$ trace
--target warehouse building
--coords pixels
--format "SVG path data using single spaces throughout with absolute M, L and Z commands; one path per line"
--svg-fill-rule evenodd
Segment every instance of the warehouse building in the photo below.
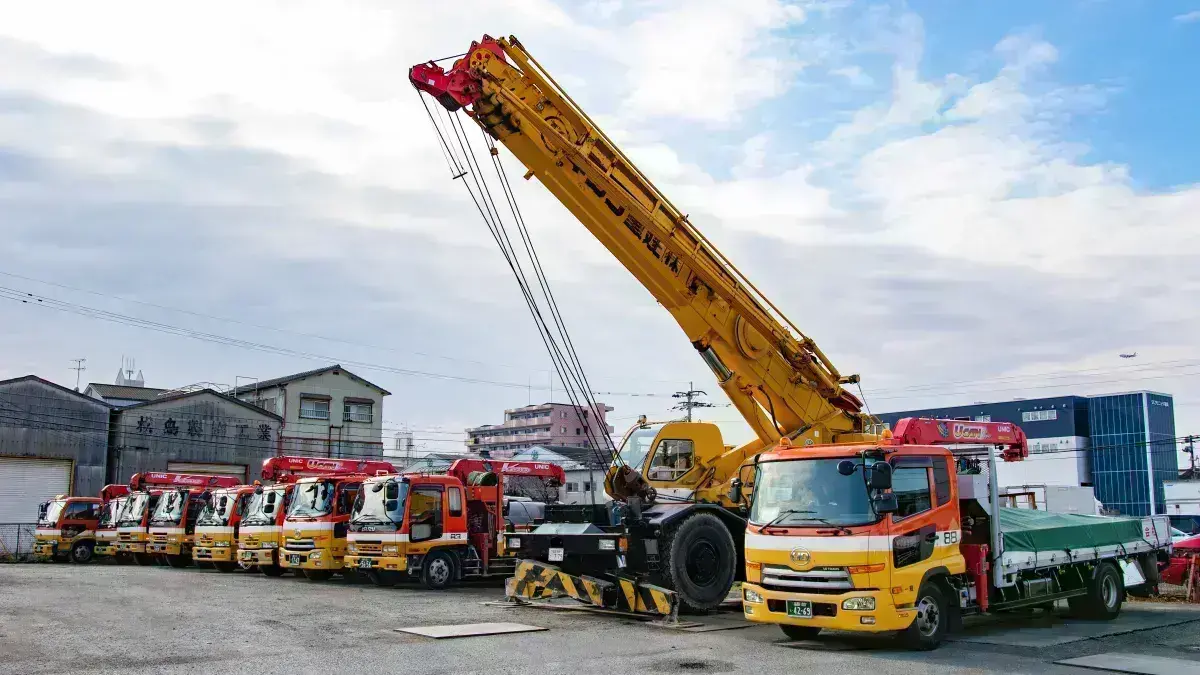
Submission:
M 899 411 L 879 415 L 890 426 L 906 416 L 978 421 L 1011 422 L 1021 426 L 1029 439 L 1030 457 L 1022 462 L 999 464 L 997 476 L 1000 486 L 1090 486 L 1107 511 L 1130 515 L 1165 514 L 1166 508 L 1162 484 L 1178 477 L 1178 463 L 1175 438 L 1173 401 L 1170 395 L 1145 391 L 1095 396 L 1062 396 Z
M 30 523 L 36 518 L 38 504 L 58 494 L 97 495 L 104 484 L 111 406 L 33 375 L 0 381 L 0 477 L 0 523 Z

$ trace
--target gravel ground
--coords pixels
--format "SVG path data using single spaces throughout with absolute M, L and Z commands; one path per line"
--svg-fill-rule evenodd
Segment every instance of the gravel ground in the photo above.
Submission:
M 1002 671 L 1007 673 L 1086 672 L 1052 664 L 1055 659 L 1112 651 L 1144 653 L 1198 661 L 1200 613 L 1187 606 L 1154 610 L 1179 613 L 1182 624 L 1044 649 L 950 642 L 936 652 L 919 654 L 900 652 L 883 639 L 823 640 L 819 649 L 789 648 L 776 628 L 765 626 L 701 633 L 672 631 L 628 619 L 582 613 L 483 605 L 503 595 L 495 584 L 434 592 L 413 585 L 387 589 L 338 581 L 318 583 L 288 577 L 272 579 L 257 574 L 97 565 L 0 565 L 0 673 L 123 672 L 146 673 L 378 673 L 572 673 L 838 673 L 891 672 L 954 673 Z M 394 631 L 399 627 L 497 621 L 528 623 L 549 628 L 543 632 L 437 641 Z M 733 621 L 728 615 L 712 621 Z

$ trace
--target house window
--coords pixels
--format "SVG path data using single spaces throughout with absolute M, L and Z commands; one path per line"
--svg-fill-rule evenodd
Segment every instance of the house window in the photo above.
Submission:
M 364 422 L 368 423 L 372 421 L 373 406 L 372 402 L 350 401 L 344 402 L 344 412 L 343 421 L 358 422 Z
M 592 483 L 590 482 L 584 482 L 583 485 L 583 492 L 588 493 L 592 492 Z
M 251 404 L 268 412 L 274 413 L 276 401 L 274 397 L 270 398 L 260 398 L 251 400 Z
M 565 434 L 567 433 L 567 429 L 565 426 L 561 426 L 560 428 L 560 432 L 561 434 Z
M 580 428 L 576 428 L 575 433 L 576 435 L 580 435 L 581 434 L 581 430 Z
M 318 398 L 301 396 L 300 401 L 300 418 L 312 419 L 329 420 L 330 402 L 328 398 Z
M 578 493 L 578 483 L 572 482 L 566 482 L 566 491 L 569 493 Z
M 561 411 L 560 414 L 560 419 L 567 419 L 567 412 L 565 411 Z

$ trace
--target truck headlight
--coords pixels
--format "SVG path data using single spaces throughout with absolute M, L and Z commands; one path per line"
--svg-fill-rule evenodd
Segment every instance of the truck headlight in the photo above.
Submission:
M 398 547 L 395 545 L 386 545 L 382 547 L 382 552 L 386 554 L 394 554 L 398 553 Z
M 358 550 L 356 544 L 352 543 L 347 543 L 347 553 L 353 554 L 357 554 Z
M 510 537 L 506 538 L 505 547 L 512 549 L 519 549 L 521 546 L 521 537 Z
M 748 603 L 763 603 L 763 597 L 755 590 L 747 588 L 743 588 L 744 601 Z
M 616 551 L 616 541 L 611 539 L 602 539 L 598 541 L 598 546 L 599 550 L 606 551 Z
M 318 550 L 314 550 L 308 557 L 309 560 L 314 561 L 322 559 L 323 555 L 322 551 Z
M 853 611 L 871 611 L 875 610 L 876 605 L 874 597 L 853 597 L 843 601 L 841 609 Z
M 230 542 L 225 541 L 221 541 L 219 542 L 215 542 L 214 545 L 216 547 L 225 548 L 229 548 L 230 546 Z
M 279 546 L 278 542 L 265 542 L 262 544 L 262 548 L 271 549 L 275 549 Z

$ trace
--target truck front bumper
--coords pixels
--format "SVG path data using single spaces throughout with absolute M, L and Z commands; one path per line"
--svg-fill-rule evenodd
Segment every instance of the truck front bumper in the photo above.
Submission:
M 137 554 L 146 552 L 146 544 L 143 542 L 126 542 L 122 541 L 117 543 L 117 552 Z
M 284 568 L 293 569 L 337 570 L 342 568 L 342 559 L 333 557 L 331 550 L 317 549 L 305 551 L 293 551 L 286 549 L 281 549 L 279 553 L 279 566 Z
M 407 560 L 405 556 L 383 556 L 358 554 L 356 555 L 346 555 L 343 559 L 343 566 L 348 569 L 355 569 L 363 571 L 392 571 L 401 572 L 407 570 Z
M 264 548 L 262 549 L 239 549 L 238 554 L 239 562 L 246 565 L 259 566 L 270 566 L 276 563 L 275 553 L 276 549 L 272 548 Z
M 92 552 L 96 556 L 111 556 L 116 554 L 118 550 L 116 542 L 110 541 L 97 541 Z
M 151 554 L 176 555 L 182 555 L 184 552 L 184 545 L 177 543 L 150 543 L 146 545 L 146 552 Z
M 195 547 L 193 550 L 193 560 L 203 562 L 227 562 L 234 561 L 234 551 L 230 546 L 223 547 Z
M 842 594 L 807 594 L 769 590 L 755 584 L 746 583 L 742 585 L 744 615 L 748 621 L 776 624 L 784 624 L 826 629 L 861 632 L 881 632 L 907 629 L 915 618 L 916 612 L 912 609 L 896 610 L 886 590 L 873 590 L 853 591 Z M 874 610 L 844 609 L 845 600 L 868 598 L 874 599 Z
M 57 554 L 58 542 L 55 540 L 35 540 L 33 551 L 35 557 L 41 559 L 51 559 Z

